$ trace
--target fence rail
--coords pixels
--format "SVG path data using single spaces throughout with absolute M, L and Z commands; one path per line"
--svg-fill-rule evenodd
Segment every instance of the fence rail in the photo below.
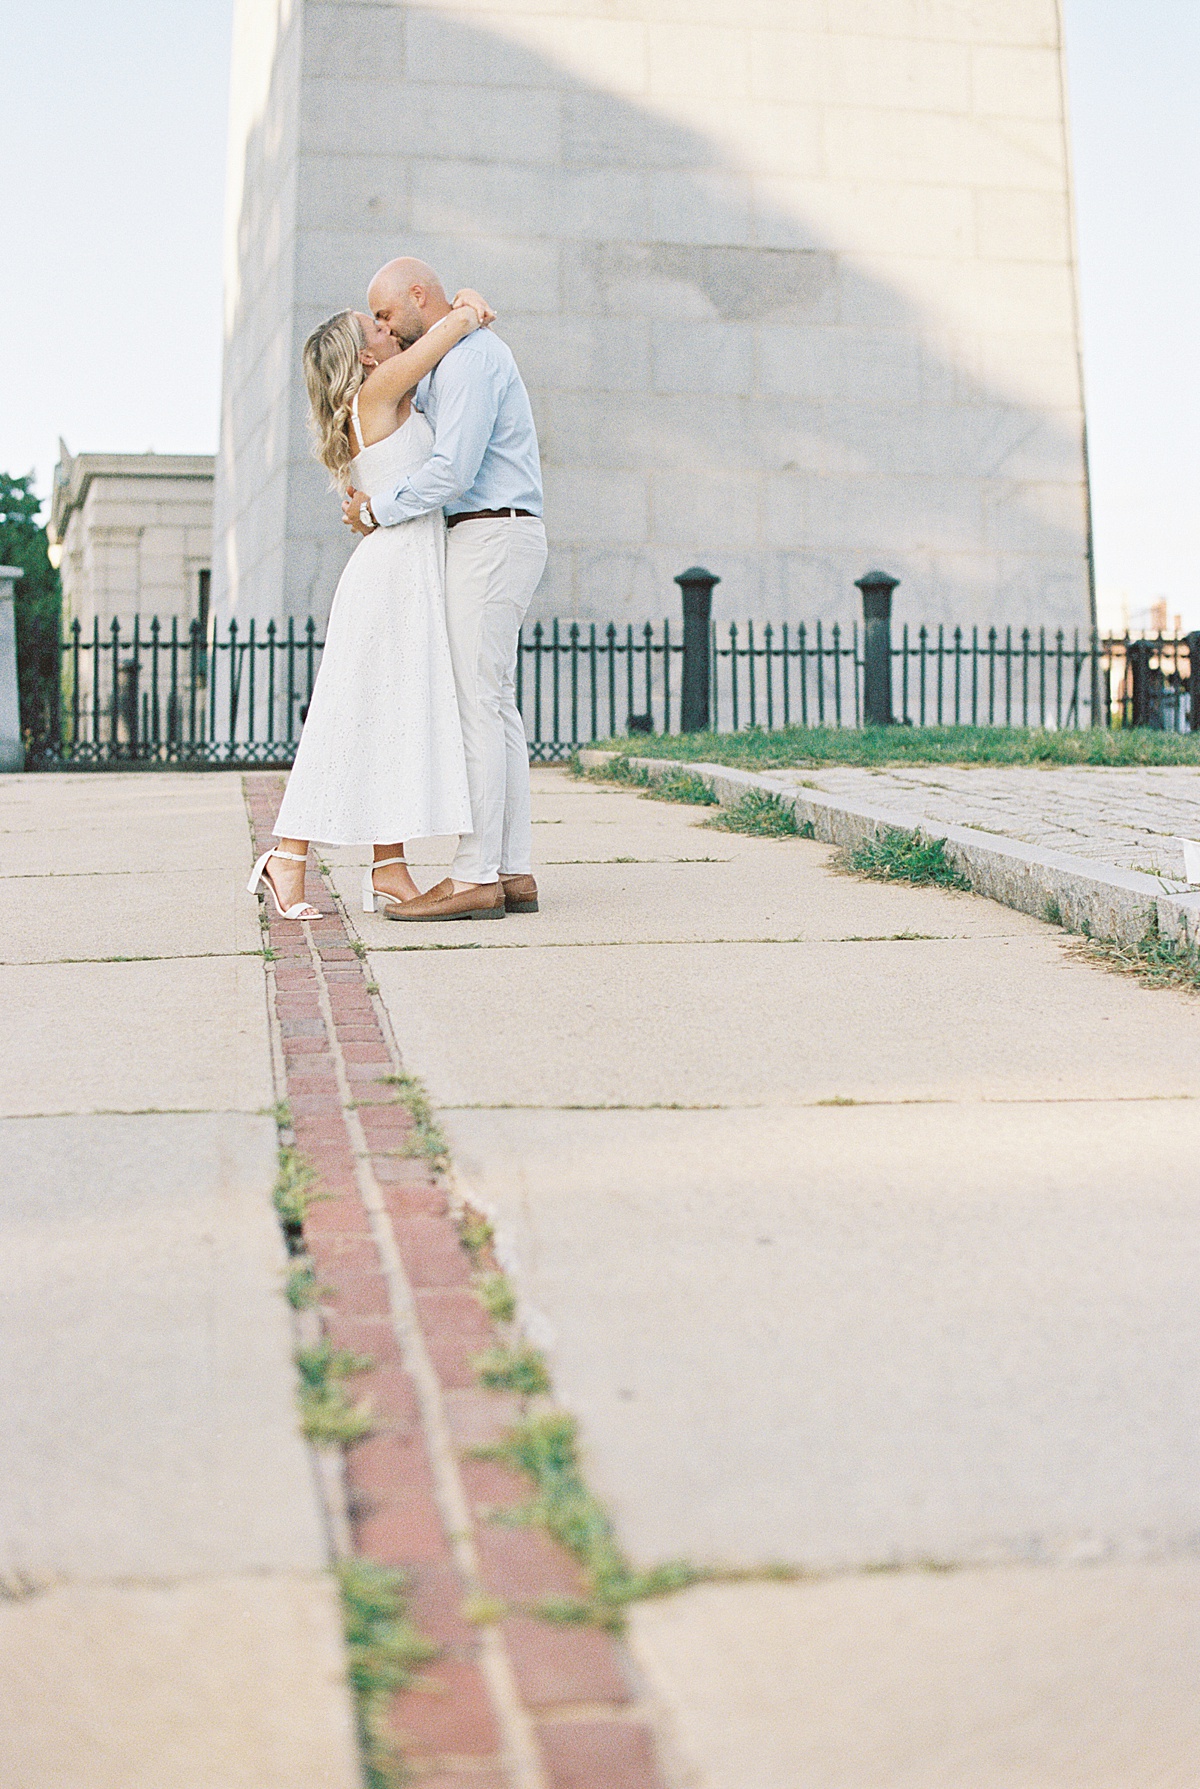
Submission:
M 314 622 L 217 627 L 138 617 L 128 627 L 73 624 L 60 644 L 60 697 L 26 739 L 29 768 L 287 766 L 292 761 L 324 648 Z M 894 719 L 905 724 L 1069 728 L 1144 725 L 1184 732 L 1200 725 L 1200 637 L 1067 636 L 1063 631 L 905 626 L 885 650 Z M 579 745 L 628 732 L 678 733 L 685 699 L 684 630 L 667 617 L 658 627 L 553 621 L 536 623 L 522 634 L 516 672 L 518 698 L 534 761 L 560 761 Z M 712 625 L 698 633 L 709 723 L 715 731 L 802 726 L 859 727 L 865 718 L 865 633 L 859 624 L 746 624 Z

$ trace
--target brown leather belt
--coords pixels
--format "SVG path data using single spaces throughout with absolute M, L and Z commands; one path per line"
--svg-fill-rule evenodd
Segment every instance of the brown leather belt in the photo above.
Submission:
M 461 512 L 447 517 L 447 527 L 453 527 L 464 521 L 474 519 L 501 519 L 517 517 L 532 517 L 534 513 L 522 508 L 506 508 L 482 510 L 474 512 Z

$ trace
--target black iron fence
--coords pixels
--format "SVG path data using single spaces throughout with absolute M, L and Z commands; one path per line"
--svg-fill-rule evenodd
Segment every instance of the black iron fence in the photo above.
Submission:
M 87 631 L 76 620 L 60 645 L 60 696 L 44 724 L 26 743 L 29 768 L 287 766 L 292 762 L 323 650 L 315 622 L 238 626 L 234 620 L 224 629 L 136 616 L 126 629 L 115 619 L 103 630 L 97 621 Z
M 904 627 L 895 635 L 868 613 L 864 624 L 713 624 L 693 611 L 684 622 L 634 625 L 541 621 L 524 630 L 518 655 L 517 691 L 534 761 L 562 760 L 583 743 L 624 734 L 805 726 L 855 727 L 890 720 L 903 724 L 1067 728 L 1141 725 L 1181 732 L 1200 728 L 1200 634 L 1150 639 L 1012 628 Z M 128 627 L 73 624 L 60 646 L 60 700 L 26 743 L 29 768 L 285 766 L 292 762 L 324 646 L 313 623 L 217 628 L 138 618 Z
M 1141 639 L 1056 630 L 905 627 L 889 644 L 891 701 L 884 714 L 869 715 L 864 631 L 856 624 L 759 626 L 749 622 L 710 628 L 708 644 L 708 726 L 714 731 L 801 726 L 857 727 L 887 718 L 899 724 L 1067 729 L 1139 725 L 1184 732 L 1200 723 L 1200 701 L 1193 703 L 1193 680 L 1200 671 L 1200 636 Z M 534 761 L 562 760 L 580 743 L 630 732 L 675 733 L 694 730 L 682 725 L 685 648 L 668 618 L 658 628 L 552 622 L 533 626 L 522 639 L 517 688 Z

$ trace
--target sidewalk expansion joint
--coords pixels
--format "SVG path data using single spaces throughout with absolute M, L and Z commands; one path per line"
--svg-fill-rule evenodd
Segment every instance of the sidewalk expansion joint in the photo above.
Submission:
M 529 1500 L 520 1475 L 480 1457 L 480 1450 L 498 1446 L 531 1406 L 522 1393 L 483 1389 L 475 1362 L 503 1342 L 438 1167 L 436 1126 L 426 1122 L 403 1070 L 385 1009 L 366 975 L 352 928 L 330 887 L 311 876 L 307 893 L 322 917 L 301 925 L 268 915 L 269 953 L 264 965 L 285 1157 L 310 1175 L 296 1219 L 284 1218 L 297 1250 L 298 1312 L 308 1371 L 323 1357 L 363 1400 L 348 1409 L 358 1427 L 340 1452 L 318 1448 L 334 1555 L 405 1575 L 410 1619 L 438 1653 L 387 1699 L 386 1723 L 410 1762 L 449 1789 L 613 1789 L 662 1789 L 652 1734 L 625 1653 L 607 1632 L 547 1625 L 528 1611 L 546 1597 L 579 1595 L 576 1562 L 540 1529 L 490 1519 Z M 283 784 L 271 773 L 250 773 L 244 780 L 254 833 L 267 842 Z
M 864 944 L 906 942 L 958 943 L 999 942 L 1024 942 L 1012 933 L 929 934 L 907 933 L 818 937 L 800 935 L 699 938 L 680 937 L 655 939 L 512 940 L 448 942 L 421 942 L 410 944 L 382 944 L 373 942 L 366 946 L 370 955 L 479 950 L 559 950 L 632 949 L 673 947 L 690 948 L 715 946 Z

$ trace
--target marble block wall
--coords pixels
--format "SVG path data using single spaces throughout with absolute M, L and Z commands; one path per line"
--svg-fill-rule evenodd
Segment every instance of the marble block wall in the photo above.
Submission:
M 370 274 L 394 253 L 415 253 L 491 298 L 530 389 L 542 441 L 551 558 L 534 613 L 622 622 L 679 613 L 673 574 L 698 561 L 718 573 L 717 616 L 767 620 L 848 619 L 860 611 L 853 580 L 877 564 L 901 579 L 896 614 L 909 621 L 1086 627 L 1089 620 L 1088 507 L 1060 15 L 1057 0 L 475 0 L 452 7 L 428 0 L 238 0 L 232 89 L 225 368 L 214 559 L 214 600 L 237 616 L 325 615 L 348 545 L 323 473 L 308 456 L 299 347 L 317 320 L 364 297 Z

